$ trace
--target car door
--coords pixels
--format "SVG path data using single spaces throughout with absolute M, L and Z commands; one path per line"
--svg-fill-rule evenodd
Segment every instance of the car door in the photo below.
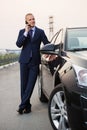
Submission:
M 56 69 L 60 63 L 61 60 L 59 56 L 58 57 L 57 49 L 54 51 L 50 54 L 51 53 L 43 54 L 41 59 L 43 60 L 41 60 L 42 64 L 41 62 L 42 66 L 42 70 L 43 84 L 43 88 L 47 95 L 49 96 L 52 91 L 54 88 L 54 78 L 53 77 L 56 70 Z M 62 30 L 59 30 L 53 37 L 51 41 L 51 43 L 55 44 L 56 45 L 57 45 L 62 42 L 62 34 L 63 36 Z M 59 52 L 59 49 L 58 50 Z

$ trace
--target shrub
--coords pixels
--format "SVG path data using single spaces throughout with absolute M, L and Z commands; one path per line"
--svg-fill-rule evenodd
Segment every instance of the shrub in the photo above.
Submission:
M 20 54 L 12 53 L 7 53 L 5 54 L 0 54 L 0 66 L 3 65 L 7 64 L 18 61 L 19 55 Z

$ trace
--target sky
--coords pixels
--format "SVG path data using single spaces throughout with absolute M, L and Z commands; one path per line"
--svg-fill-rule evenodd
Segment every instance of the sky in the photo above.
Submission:
M 52 16 L 53 16 L 53 21 L 54 33 L 56 33 L 60 28 L 71 27 L 79 27 L 79 26 L 83 27 L 87 27 L 87 0 L 0 0 L 0 49 L 18 49 L 16 45 L 16 41 L 18 36 L 19 30 L 25 27 L 25 15 L 28 13 L 33 13 L 34 16 L 36 21 L 36 26 L 40 27 L 40 28 L 44 29 L 45 32 L 48 38 L 49 38 L 49 17 Z

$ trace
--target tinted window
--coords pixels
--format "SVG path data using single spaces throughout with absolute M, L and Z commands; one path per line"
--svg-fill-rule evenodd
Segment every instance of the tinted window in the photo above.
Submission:
M 78 50 L 82 48 L 85 49 L 87 49 L 87 28 L 82 28 L 78 29 L 74 28 L 75 29 L 67 29 L 67 46 L 68 50 L 78 49 Z

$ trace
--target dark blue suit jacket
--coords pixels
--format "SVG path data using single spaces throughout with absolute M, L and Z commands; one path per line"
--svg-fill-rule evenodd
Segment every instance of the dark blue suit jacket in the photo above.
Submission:
M 40 45 L 42 41 L 44 45 L 49 43 L 49 42 L 43 30 L 39 28 L 35 27 L 35 33 L 33 38 L 32 39 L 31 41 L 29 34 L 26 38 L 24 35 L 23 36 L 25 29 L 20 30 L 16 44 L 19 48 L 22 47 L 22 48 L 19 61 L 21 63 L 28 63 L 30 59 L 31 53 L 32 50 L 32 60 L 33 64 L 40 64 L 41 61 L 40 56 Z

